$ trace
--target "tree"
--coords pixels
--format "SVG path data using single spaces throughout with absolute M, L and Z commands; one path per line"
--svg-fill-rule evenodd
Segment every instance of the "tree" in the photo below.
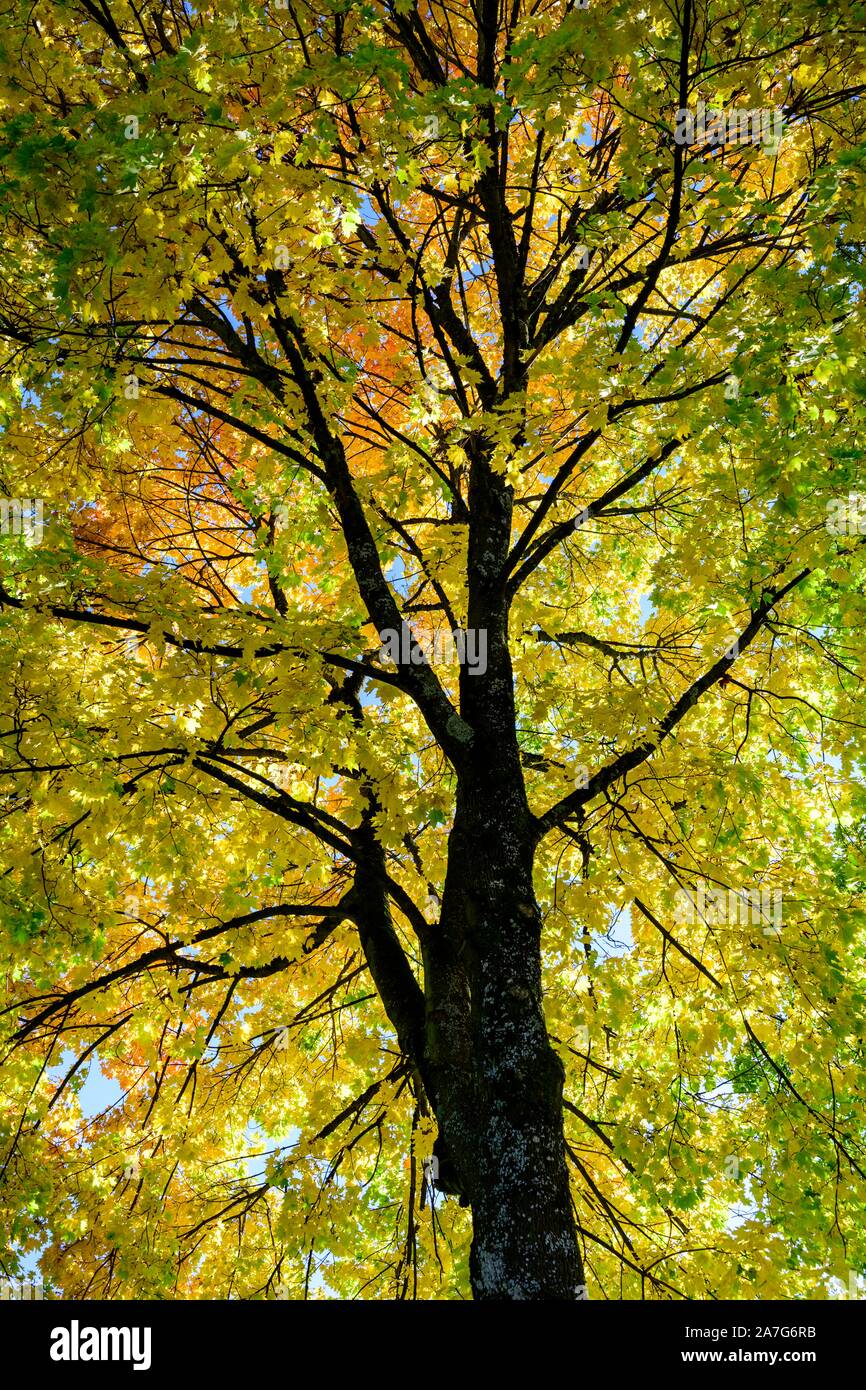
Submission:
M 862 6 L 575 3 L 233 0 L 228 5 L 38 0 L 3 11 L 2 489 L 20 516 L 2 538 L 5 1033 L 3 1163 L 10 1268 L 38 1246 L 46 1274 L 72 1296 L 422 1296 L 526 1299 L 821 1296 L 864 1267 L 864 1004 L 863 571 L 859 499 L 864 191 Z M 81 1086 L 94 1060 L 122 1094 L 97 1117 L 82 1109 Z

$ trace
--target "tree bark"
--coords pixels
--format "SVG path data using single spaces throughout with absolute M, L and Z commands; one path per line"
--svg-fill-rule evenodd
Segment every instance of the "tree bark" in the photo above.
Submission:
M 542 1006 L 540 944 L 541 920 L 532 885 L 532 850 L 525 796 L 522 808 L 499 798 L 496 806 L 470 791 L 461 796 L 451 844 L 449 878 L 458 885 L 451 891 L 446 913 L 459 912 L 469 1001 L 468 1035 L 473 1067 L 461 1089 L 456 1137 L 443 1113 L 444 1131 L 460 1167 L 473 1217 L 471 1277 L 475 1299 L 578 1299 L 583 1283 L 566 1163 L 562 1112 L 563 1066 L 548 1041 Z
M 475 1299 L 577 1299 L 582 1297 L 583 1277 L 572 1206 L 563 1134 L 563 1066 L 549 1044 L 543 1012 L 541 969 L 541 916 L 532 885 L 536 826 L 528 804 L 521 761 L 502 574 L 511 530 L 511 493 L 481 447 L 473 458 L 473 522 L 470 529 L 468 626 L 487 633 L 488 665 L 484 675 L 462 671 L 460 708 L 473 739 L 459 776 L 439 929 L 426 953 L 427 1045 L 437 1078 L 437 1117 L 449 1158 L 454 1160 L 462 1193 L 473 1211 L 471 1278 Z
M 532 883 L 537 824 L 529 808 L 521 761 L 508 634 L 508 609 L 502 578 L 511 530 L 511 492 L 489 463 L 489 446 L 479 439 L 469 448 L 472 461 L 468 626 L 487 635 L 487 669 L 483 674 L 463 668 L 460 686 L 461 756 L 439 924 L 421 934 L 424 970 L 423 995 L 396 940 L 385 890 L 385 859 L 374 833 L 375 796 L 370 789 L 370 814 L 354 838 L 362 854 L 356 881 L 356 917 L 367 962 L 405 1054 L 409 1056 L 438 1122 L 439 1187 L 471 1207 L 473 1230 L 470 1270 L 475 1299 L 574 1300 L 583 1297 L 583 1277 L 570 1192 L 563 1129 L 563 1066 L 548 1040 L 543 1010 L 541 968 L 541 916 Z

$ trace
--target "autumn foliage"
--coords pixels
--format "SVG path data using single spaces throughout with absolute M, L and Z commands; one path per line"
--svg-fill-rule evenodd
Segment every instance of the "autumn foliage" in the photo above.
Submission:
M 860 5 L 665 3 L 390 0 L 204 4 L 3 0 L 0 33 L 0 492 L 42 506 L 42 526 L 0 534 L 0 939 L 6 988 L 0 1031 L 2 1270 L 16 1274 L 37 1252 L 50 1285 L 72 1298 L 502 1297 L 829 1298 L 866 1266 L 864 626 L 863 459 L 864 32 Z M 676 143 L 676 112 L 696 104 L 782 113 L 779 143 Z M 485 672 L 436 658 L 436 634 L 484 630 Z M 386 660 L 381 640 L 407 622 L 418 642 L 407 662 Z M 780 920 L 752 910 L 761 893 L 778 895 Z

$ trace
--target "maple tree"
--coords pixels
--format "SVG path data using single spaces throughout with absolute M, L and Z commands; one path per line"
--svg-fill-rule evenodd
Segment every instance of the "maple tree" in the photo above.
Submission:
M 0 536 L 3 1015 L 0 1160 L 8 1274 L 35 1250 L 52 1285 L 72 1297 L 821 1298 L 866 1265 L 864 1091 L 864 575 L 856 488 L 863 455 L 864 10 L 860 3 L 645 3 L 497 0 L 268 1 L 3 0 L 0 51 L 2 493 L 41 505 L 39 530 Z M 95 1116 L 81 1108 L 84 1078 L 97 1063 L 120 1097 Z M 736 121 L 708 132 L 702 112 L 773 112 L 773 140 Z M 441 639 L 466 634 L 462 664 Z

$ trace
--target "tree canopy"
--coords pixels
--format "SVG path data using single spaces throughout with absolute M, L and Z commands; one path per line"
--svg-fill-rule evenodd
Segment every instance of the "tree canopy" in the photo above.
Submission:
M 866 1267 L 864 630 L 863 483 L 864 6 L 860 2 L 525 0 L 224 0 L 4 0 L 0 17 L 0 489 L 8 500 L 0 544 L 0 932 L 6 988 L 0 1043 L 0 1162 L 6 1274 L 37 1250 L 52 1286 L 75 1298 L 547 1296 L 531 1245 L 562 1254 L 561 1287 L 597 1298 L 824 1298 Z M 101 1070 L 118 1098 L 93 1115 L 81 1087 Z

